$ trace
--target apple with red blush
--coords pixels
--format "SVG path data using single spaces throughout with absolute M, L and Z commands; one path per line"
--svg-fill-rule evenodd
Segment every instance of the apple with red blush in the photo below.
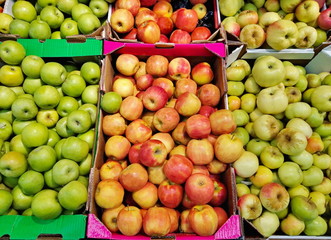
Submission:
M 166 104 L 168 100 L 168 95 L 166 91 L 162 88 L 158 86 L 149 86 L 151 87 L 147 88 L 144 94 L 143 99 L 142 101 L 145 108 L 151 111 L 156 111 L 164 107 Z
M 185 185 L 185 191 L 189 199 L 190 199 L 197 204 L 206 204 L 212 200 L 214 193 L 214 184 L 210 177 L 204 174 L 198 173 L 194 174 L 193 174 L 186 180 Z
M 171 208 L 177 208 L 182 201 L 183 197 L 183 187 L 180 185 L 172 182 L 168 180 L 164 180 L 158 187 L 158 197 L 161 203 L 166 207 Z
M 192 39 L 190 33 L 184 30 L 180 29 L 175 29 L 171 34 L 169 38 L 169 42 L 177 44 L 188 44 L 192 42 Z
M 212 34 L 209 28 L 202 26 L 198 26 L 200 27 L 196 27 L 191 33 L 191 40 L 194 41 L 199 41 L 208 40 L 211 36 Z
M 197 83 L 191 79 L 189 78 L 184 78 L 186 79 L 181 79 L 177 81 L 176 80 L 175 86 L 174 96 L 178 98 L 182 93 L 188 92 L 192 92 L 190 93 L 196 94 L 197 92 Z
M 139 160 L 142 165 L 149 167 L 161 166 L 166 159 L 167 155 L 167 150 L 164 144 L 159 140 L 154 139 L 150 139 L 146 141 L 145 141 L 142 145 L 139 152 Z
M 197 139 L 207 138 L 208 136 L 211 132 L 211 127 L 210 123 L 209 118 L 203 115 L 199 114 L 195 114 L 195 115 L 189 117 L 186 121 L 185 129 L 190 138 Z
M 152 135 L 152 130 L 144 120 L 140 119 L 137 119 L 129 123 L 125 132 L 125 137 L 133 144 L 142 143 L 148 140 Z
M 219 103 L 221 98 L 221 94 L 220 90 L 216 85 L 212 84 L 208 83 L 210 84 L 205 84 L 200 87 L 197 91 L 197 96 L 198 96 L 200 100 L 202 105 L 205 105 L 213 107 L 217 107 L 217 106 Z
M 171 156 L 167 162 L 165 164 L 163 169 L 164 173 L 169 180 L 175 183 L 179 184 L 183 184 L 188 178 L 192 173 L 193 169 L 193 163 L 186 157 L 182 155 L 176 154 L 172 156 Z

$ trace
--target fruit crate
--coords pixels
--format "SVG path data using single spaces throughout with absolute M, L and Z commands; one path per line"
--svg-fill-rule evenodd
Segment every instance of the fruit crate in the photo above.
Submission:
M 4 215 L 0 216 L 0 239 L 84 239 L 86 232 L 87 217 L 86 213 L 87 209 L 87 203 L 77 214 L 61 215 L 55 219 L 47 220 L 40 219 L 34 216 L 12 215 Z M 41 42 L 36 39 L 15 39 L 26 49 L 26 56 L 31 55 L 36 55 L 42 57 L 45 62 L 52 61 L 62 63 L 76 63 L 77 66 L 82 64 L 87 61 L 92 61 L 96 62 L 102 66 L 102 48 L 103 44 L 101 40 L 91 39 L 85 39 L 81 42 L 70 43 L 66 40 L 55 40 L 51 39 Z M 91 154 L 94 156 L 96 146 L 96 142 L 91 150 Z M 0 44 L 8 39 L 6 36 Z M 5 63 L 0 61 L 0 67 Z
M 224 42 L 226 38 L 226 34 L 220 22 L 221 22 L 220 16 L 219 5 L 217 0 L 208 0 L 203 3 L 207 9 L 207 13 L 205 17 L 198 21 L 198 26 L 205 26 L 210 30 L 211 34 L 206 40 L 194 40 L 190 43 L 205 43 Z M 132 34 L 129 32 L 124 34 L 118 33 L 112 28 L 110 23 L 112 14 L 115 10 L 116 1 L 115 3 L 113 3 L 110 12 L 109 10 L 108 21 L 107 19 L 108 24 L 105 27 L 105 31 L 104 35 L 106 40 L 125 42 L 132 43 L 143 42 L 138 40 L 136 35 L 129 37 L 125 35 Z M 186 8 L 191 9 L 192 5 L 189 0 L 179 0 L 181 1 L 171 2 L 173 8 L 173 12 L 180 8 Z M 175 43 L 161 41 L 154 44 L 159 45 L 171 46 L 175 44 Z M 146 7 L 152 10 L 154 5 Z M 168 40 L 171 33 L 166 34 Z M 172 32 L 176 29 L 174 24 Z M 135 30 L 138 27 L 134 26 Z M 143 9 L 143 7 L 140 8 Z
M 96 155 L 94 167 L 91 171 L 90 183 L 91 189 L 89 199 L 88 208 L 89 212 L 88 216 L 87 233 L 87 238 L 94 239 L 96 238 L 101 239 L 165 239 L 235 239 L 241 237 L 241 226 L 239 223 L 239 218 L 236 208 L 236 195 L 234 187 L 234 173 L 231 167 L 221 174 L 221 178 L 228 189 L 228 197 L 224 206 L 228 214 L 229 218 L 221 228 L 213 235 L 205 237 L 190 234 L 176 233 L 170 234 L 162 238 L 153 237 L 149 237 L 145 235 L 125 236 L 119 233 L 111 233 L 102 222 L 101 218 L 102 210 L 96 203 L 94 199 L 96 187 L 100 181 L 100 169 L 105 160 L 105 143 L 108 137 L 103 134 L 101 122 L 106 113 L 100 107 L 100 112 L 98 122 L 98 145 L 96 151 Z M 209 62 L 213 68 L 216 81 L 216 85 L 220 88 L 223 97 L 220 102 L 221 107 L 226 108 L 226 84 L 224 80 L 225 49 L 223 44 L 219 43 L 213 44 L 200 44 L 192 46 L 186 46 L 184 47 L 177 45 L 173 48 L 157 48 L 153 45 L 149 44 L 139 44 L 125 43 L 105 41 L 104 45 L 105 63 L 103 69 L 101 88 L 101 94 L 111 91 L 115 70 L 114 62 L 119 54 L 127 53 L 136 55 L 141 59 L 145 59 L 149 56 L 157 54 L 165 56 L 170 59 L 178 56 L 182 56 L 188 59 L 191 63 L 198 62 L 205 60 Z
M 307 74 L 313 74 L 326 73 L 331 71 L 330 64 L 331 59 L 330 50 L 330 43 L 326 41 L 314 55 L 306 50 L 299 50 L 291 51 L 294 49 L 290 49 L 283 51 L 270 51 L 268 50 L 262 53 L 265 50 L 258 51 L 259 49 L 253 53 L 246 59 L 241 57 L 249 51 L 243 48 L 238 50 L 238 52 L 234 52 L 229 56 L 227 64 L 228 68 L 235 60 L 245 59 L 250 65 L 252 67 L 257 58 L 263 56 L 273 56 L 285 62 L 288 62 L 300 66 L 305 69 Z M 320 236 L 306 236 L 303 232 L 299 235 L 295 236 L 284 235 L 279 226 L 275 233 L 269 237 L 264 237 L 252 223 L 253 220 L 247 220 L 241 217 L 241 222 L 243 230 L 243 239 L 255 240 L 272 239 L 279 239 L 283 240 L 288 239 L 305 239 L 309 240 L 316 239 L 331 239 L 330 232 L 330 225 L 325 235 Z M 243 183 L 249 185 L 251 184 L 248 179 L 244 180 L 239 177 L 236 183 Z M 321 216 L 328 221 L 330 216 L 328 210 L 325 211 L 328 211 Z M 284 160 L 291 162 L 291 161 L 287 155 Z M 324 122 L 328 122 L 327 117 L 326 117 Z M 323 177 L 327 177 L 325 171 Z M 262 165 L 260 159 L 258 164 Z M 250 139 L 255 138 L 251 136 Z M 331 132 L 327 134 L 331 135 Z M 240 211 L 238 205 L 238 211 Z M 309 191 L 314 191 L 310 189 Z M 280 183 L 279 177 L 278 180 Z

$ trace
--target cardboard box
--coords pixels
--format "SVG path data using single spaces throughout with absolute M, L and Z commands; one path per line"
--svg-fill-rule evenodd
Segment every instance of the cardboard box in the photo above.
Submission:
M 214 19 L 213 20 L 213 29 L 210 29 L 212 34 L 207 40 L 195 41 L 194 41 L 190 44 L 197 43 L 207 43 L 222 42 L 225 40 L 226 34 L 225 36 L 225 31 L 221 25 L 220 26 L 221 21 L 219 7 L 218 0 L 208 0 L 205 4 L 207 8 L 207 11 L 212 11 Z M 134 43 L 141 42 L 138 40 L 129 40 L 121 38 L 123 37 L 123 36 L 117 33 L 112 29 L 110 25 L 110 21 L 111 15 L 114 10 L 114 4 L 109 12 L 108 19 L 108 23 L 105 27 L 105 39 L 107 40 L 125 42 L 130 43 Z M 169 46 L 174 45 L 174 43 L 167 43 L 165 44 Z M 186 0 L 178 0 L 183 2 Z
M 215 79 L 215 84 L 220 88 L 222 97 L 220 107 L 223 108 L 227 105 L 225 98 L 227 89 L 226 86 L 224 69 L 225 65 L 224 56 L 225 58 L 225 49 L 223 44 L 200 44 L 191 49 L 187 49 L 186 47 L 177 45 L 173 48 L 158 48 L 153 45 L 124 43 L 105 41 L 104 47 L 104 53 L 106 56 L 104 60 L 103 75 L 101 86 L 101 95 L 111 90 L 115 70 L 114 64 L 118 55 L 122 53 L 130 53 L 136 55 L 141 59 L 145 59 L 151 55 L 158 54 L 166 56 L 170 59 L 179 56 L 187 58 L 192 64 L 203 61 L 208 61 L 214 69 Z M 104 150 L 107 137 L 102 132 L 101 122 L 105 113 L 100 108 L 100 113 L 98 121 L 98 145 L 95 157 L 95 165 L 91 171 L 90 180 L 90 197 L 88 205 L 89 215 L 88 213 L 87 237 L 93 239 L 132 239 L 136 240 L 159 239 L 154 237 L 150 237 L 143 235 L 131 236 L 133 237 L 124 236 L 118 233 L 111 233 L 101 221 L 102 209 L 97 206 L 94 200 L 94 195 L 96 187 L 100 180 L 99 173 L 100 168 L 105 160 Z M 179 233 L 169 235 L 160 239 L 166 238 L 173 239 L 211 240 L 218 239 L 235 239 L 241 237 L 241 227 L 236 208 L 236 198 L 234 172 L 233 168 L 227 168 L 229 169 L 220 176 L 228 189 L 228 198 L 225 206 L 229 216 L 228 221 L 218 230 L 214 236 L 203 237 L 199 236 Z
M 87 204 L 80 212 L 79 214 L 71 215 L 60 215 L 58 218 L 50 220 L 43 220 L 34 216 L 8 215 L 0 216 L 0 239 L 73 239 L 84 239 L 86 235 L 87 213 Z M 49 60 L 59 62 L 71 61 L 80 64 L 86 61 L 91 60 L 98 62 L 102 65 L 101 59 L 102 53 L 102 40 L 88 39 L 84 42 L 78 43 L 70 43 L 65 40 L 47 40 L 44 42 L 40 42 L 35 39 L 18 39 L 16 40 L 24 46 L 28 55 L 37 55 L 42 57 L 45 61 Z M 95 146 L 91 153 L 94 157 L 95 150 Z M 3 64 L 0 60 L 0 66 Z

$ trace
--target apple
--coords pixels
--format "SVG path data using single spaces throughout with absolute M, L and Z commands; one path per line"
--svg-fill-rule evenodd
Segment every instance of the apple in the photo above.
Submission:
M 154 21 L 152 20 L 148 20 L 142 23 L 137 26 L 137 39 L 145 43 L 149 43 L 152 44 L 158 42 L 160 39 L 160 35 L 161 33 L 159 25 Z
M 189 77 L 191 72 L 191 67 L 190 63 L 186 58 L 182 57 L 176 57 L 170 61 L 168 67 L 168 75 L 169 75 L 171 79 L 176 80 L 184 79 Z
M 68 116 L 68 114 L 75 110 L 77 110 L 79 107 L 78 101 L 75 98 L 67 96 L 62 96 L 64 97 L 61 97 L 59 102 L 56 108 L 57 112 L 58 112 L 59 116 L 64 117 Z
M 174 96 L 177 98 L 182 94 L 186 92 L 192 92 L 190 93 L 196 94 L 197 92 L 197 88 L 198 88 L 197 84 L 194 80 L 187 78 L 183 79 L 180 79 L 176 81 L 175 86 Z
M 214 158 L 214 150 L 213 146 L 209 141 L 208 139 L 191 139 L 187 145 L 186 151 L 187 157 L 191 160 L 193 164 L 198 165 L 202 165 L 209 164 Z
M 224 163 L 232 163 L 234 162 L 243 154 L 244 150 L 242 141 L 237 137 L 231 134 L 221 134 L 217 139 L 214 145 L 214 150 L 216 158 L 220 161 Z
M 261 233 L 264 237 L 268 237 L 275 233 L 278 228 L 279 228 L 280 222 L 278 216 L 274 213 L 268 211 L 264 211 L 258 218 L 253 220 L 253 224 L 260 234 Z
M 137 234 L 138 234 L 142 227 L 143 219 L 141 214 L 140 209 L 134 206 L 129 206 L 122 208 L 119 212 L 117 216 L 117 226 L 120 232 L 125 235 L 128 236 L 133 236 Z
M 183 196 L 183 187 L 180 185 L 172 182 L 168 180 L 163 180 L 158 187 L 157 191 L 159 199 L 164 206 L 170 208 L 175 208 L 182 202 Z
M 24 1 L 24 2 L 14 3 L 12 7 L 12 13 L 15 19 L 18 19 L 30 22 L 37 18 L 37 13 L 35 8 L 32 3 L 28 1 Z
M 34 195 L 33 199 L 31 203 L 31 208 L 33 216 L 36 216 L 37 218 L 46 220 L 49 219 L 54 219 L 58 217 L 62 212 L 62 207 L 57 198 L 58 198 L 58 192 L 54 190 L 50 189 L 43 189 L 35 195 Z
M 180 155 L 174 154 L 176 155 L 171 156 L 168 161 L 167 160 L 163 168 L 164 173 L 167 178 L 171 181 L 175 183 L 180 184 L 184 183 L 187 179 L 192 173 L 193 169 L 193 165 L 192 163 L 187 157 Z
M 135 119 L 137 120 L 132 121 L 127 127 L 125 131 L 125 135 L 128 140 L 133 144 L 141 143 L 147 141 L 152 135 L 152 130 L 147 124 L 144 120 L 140 119 Z
M 159 140 L 153 139 L 149 139 L 151 140 L 148 140 L 143 143 L 139 152 L 139 159 L 142 164 L 148 167 L 153 167 L 161 165 L 166 160 L 167 154 L 167 150 L 164 144 Z
M 138 12 L 141 5 L 140 1 L 136 0 L 131 1 L 125 0 L 120 0 L 115 2 L 115 10 L 120 9 L 125 9 L 129 10 L 132 14 L 134 16 L 136 16 Z
M 191 74 L 192 78 L 197 84 L 202 85 L 210 83 L 213 80 L 214 76 L 213 71 L 209 63 L 205 62 L 200 62 L 192 68 Z
M 119 112 L 126 120 L 131 121 L 138 119 L 142 114 L 143 110 L 143 104 L 142 100 L 135 96 L 127 96 L 122 102 L 120 107 Z
M 295 187 L 302 183 L 303 179 L 303 173 L 300 167 L 297 163 L 293 162 L 284 162 L 278 169 L 278 176 L 282 184 L 288 187 Z
M 112 160 L 107 160 L 106 162 L 101 165 L 99 175 L 100 173 L 100 178 L 101 180 L 108 179 L 118 180 L 120 174 L 123 169 L 121 165 L 118 161 Z
M 193 174 L 186 180 L 185 185 L 185 191 L 189 199 L 191 199 L 194 203 L 199 204 L 205 204 L 209 202 L 213 197 L 214 191 L 214 184 L 210 177 L 204 174 L 200 173 L 196 173 L 194 174 Z
M 212 200 L 208 203 L 210 205 L 214 207 L 220 206 L 227 200 L 228 192 L 227 194 L 227 189 L 225 185 L 225 184 L 218 180 L 214 179 L 213 178 L 214 188 L 214 192 Z
M 39 172 L 43 172 L 47 171 L 52 168 L 56 161 L 57 161 L 56 157 L 56 153 L 53 147 L 47 145 L 43 145 L 38 147 L 31 150 L 28 155 L 27 160 L 29 164 L 30 167 L 34 170 Z
M 168 154 L 169 153 L 170 153 L 174 147 L 175 145 L 175 144 L 174 140 L 173 140 L 171 135 L 169 133 L 165 133 L 159 132 L 157 133 L 153 135 L 152 135 L 151 139 L 153 139 L 160 140 L 165 146 Z
M 169 38 L 169 42 L 173 43 L 182 44 L 187 44 L 191 43 L 192 39 L 190 33 L 184 30 L 179 29 L 175 29 L 171 34 Z
M 307 197 L 300 195 L 296 196 L 295 196 L 292 198 L 290 203 L 292 214 L 300 220 L 305 221 L 313 220 L 314 219 L 318 216 L 318 212 L 317 207 L 314 202 L 313 202 Z
M 157 22 L 158 17 L 156 13 L 150 9 L 145 7 L 141 7 L 143 8 L 140 8 L 137 14 L 134 19 L 134 23 L 137 28 L 140 24 L 141 24 L 146 21 L 151 20 L 155 22 Z
M 288 207 L 290 201 L 290 197 L 286 189 L 281 185 L 277 183 L 266 183 L 261 189 L 259 195 L 263 208 L 264 206 L 268 211 L 273 212 L 279 212 L 283 210 Z
M 236 128 L 236 124 L 233 116 L 230 110 L 225 109 L 221 109 L 216 111 L 209 116 L 209 119 L 211 124 L 211 128 L 212 134 L 216 135 L 227 134 L 232 133 Z
M 21 63 L 26 56 L 26 51 L 24 47 L 19 43 L 15 41 L 11 40 L 6 40 L 8 41 L 4 41 L 0 46 L 0 56 L 2 60 L 3 61 L 7 64 L 12 65 L 17 65 Z
M 173 96 L 175 88 L 173 83 L 170 79 L 162 77 L 158 77 L 152 82 L 152 86 L 157 86 L 161 87 L 167 92 L 169 100 L 172 96 Z
M 321 236 L 326 234 L 328 227 L 328 225 L 325 219 L 320 216 L 319 216 L 315 218 L 316 219 L 306 221 L 305 224 L 305 226 L 304 233 L 309 236 Z
M 67 74 L 67 72 L 63 65 L 57 62 L 46 62 L 42 67 L 40 71 L 40 76 L 43 82 L 50 85 L 54 86 L 58 86 L 62 84 L 66 78 Z
M 303 171 L 303 176 L 302 185 L 308 187 L 316 185 L 321 184 L 323 180 L 323 171 L 319 168 L 318 167 L 313 165 L 308 169 Z
M 78 181 L 71 181 L 62 188 L 61 189 L 58 194 L 58 198 L 60 203 L 62 207 L 68 210 L 78 210 L 82 208 L 86 203 L 88 194 L 87 189 L 84 184 Z
M 37 18 L 30 23 L 29 33 L 29 37 L 33 39 L 38 39 L 43 40 L 50 39 L 51 35 L 51 29 L 47 22 Z
M 260 155 L 260 159 L 262 164 L 271 169 L 276 169 L 280 167 L 283 164 L 284 160 L 284 156 L 283 154 L 277 147 L 273 146 L 266 146 L 262 151 Z
M 190 209 L 186 209 L 181 212 L 180 219 L 180 229 L 185 233 L 194 233 L 192 228 L 191 228 L 188 218 L 188 214 L 189 216 Z
M 173 108 L 166 107 L 159 109 L 154 115 L 153 120 L 153 124 L 156 129 L 161 132 L 169 132 L 173 130 L 176 127 L 180 120 L 180 118 L 178 112 Z
M 65 18 L 60 27 L 60 37 L 62 38 L 66 38 L 67 36 L 78 35 L 79 33 L 78 25 L 76 21 L 70 18 Z
M 318 25 L 321 29 L 325 30 L 329 30 L 331 28 L 330 15 L 330 8 L 327 8 L 320 12 L 320 13 L 317 20 Z
M 245 42 L 243 43 L 247 44 L 247 48 L 253 49 L 255 48 L 259 48 L 264 43 L 266 39 L 266 35 L 263 29 L 260 25 L 256 24 L 248 24 L 241 29 L 239 37 L 240 41 Z
M 115 135 L 107 139 L 105 146 L 105 153 L 107 157 L 113 159 L 117 160 L 121 160 L 125 159 L 128 154 L 131 144 L 127 138 L 123 136 L 119 135 Z
M 208 117 L 198 114 L 194 114 L 196 115 L 191 116 L 186 120 L 185 129 L 187 133 L 190 138 L 198 139 L 207 138 L 208 136 L 211 132 L 211 125 Z
M 124 188 L 126 190 L 132 192 L 136 191 L 144 187 L 148 180 L 148 175 L 147 171 L 141 164 L 137 163 L 132 163 L 121 172 L 119 179 L 119 181 Z
M 178 11 L 176 18 L 175 24 L 176 28 L 189 32 L 191 32 L 196 28 L 198 21 L 198 16 L 196 12 L 192 9 L 182 9 Z
M 61 25 L 64 20 L 64 15 L 57 7 L 53 6 L 47 6 L 43 8 L 40 13 L 40 19 L 44 21 L 53 29 L 58 29 Z
M 218 216 L 214 209 L 209 205 L 197 205 L 192 208 L 191 208 L 188 216 L 189 222 L 190 225 L 193 231 L 200 236 L 208 236 L 212 235 L 216 232 L 218 225 Z
M 296 7 L 295 12 L 295 16 L 298 20 L 299 21 L 308 23 L 309 22 L 313 21 L 318 18 L 319 12 L 320 7 L 317 1 L 313 1 L 309 0 L 311 1 L 305 1 L 305 3 L 301 3 Z
M 0 79 L 0 83 L 8 87 L 17 87 L 23 83 L 24 77 L 21 69 L 19 66 L 7 65 L 3 65 L 0 69 L 1 78 Z
M 328 93 L 331 87 L 331 86 L 327 85 L 323 85 L 315 88 L 311 95 L 311 102 L 312 106 L 316 108 L 321 112 L 328 112 L 331 108 L 328 99 Z
M 245 178 L 250 177 L 254 175 L 258 169 L 258 158 L 255 154 L 248 151 L 244 151 L 240 156 L 233 164 L 233 166 L 237 175 Z
M 207 12 L 207 8 L 205 4 L 200 2 L 201 3 L 197 3 L 193 5 L 192 10 L 193 8 L 194 12 L 195 10 L 198 16 L 198 19 L 202 19 L 206 14 Z
M 148 209 L 143 219 L 143 230 L 146 235 L 151 236 L 163 236 L 167 235 L 170 231 L 171 227 L 171 222 L 169 214 L 167 209 L 163 207 L 153 207 Z
M 276 142 L 277 146 L 281 151 L 282 152 L 288 155 L 294 155 L 298 154 L 304 150 L 306 150 L 305 149 L 307 145 L 307 139 L 305 135 L 301 132 L 290 128 L 283 128 L 278 134 L 276 138 Z
M 28 164 L 26 158 L 22 153 L 13 151 L 9 151 L 2 155 L 0 159 L 0 172 L 3 176 L 8 177 L 14 177 L 18 178 L 20 176 L 27 170 Z
M 152 86 L 148 88 L 147 88 L 143 96 L 142 102 L 143 102 L 144 107 L 151 111 L 156 111 L 164 107 L 167 102 L 168 98 L 168 95 L 166 91 L 162 88 L 158 86 Z
M 258 218 L 262 213 L 262 204 L 258 196 L 250 193 L 247 193 L 239 197 L 237 205 L 238 205 L 240 212 L 241 217 L 245 218 L 243 219 L 252 220 Z
M 12 16 L 6 13 L 0 12 L 1 26 L 0 24 L 1 29 L 0 32 L 3 33 L 7 34 L 10 33 L 10 26 L 11 24 L 14 20 Z
M 107 209 L 110 208 L 114 208 L 118 207 L 122 204 L 124 196 L 124 190 L 122 186 L 118 181 L 110 179 L 104 179 L 106 180 L 102 180 L 97 184 L 95 192 L 95 197 L 96 204 L 100 207 Z
M 142 208 L 144 209 L 148 209 L 154 206 L 157 202 L 159 198 L 158 197 L 158 189 L 153 183 L 147 182 L 142 188 L 138 190 L 133 192 L 132 195 L 133 200 Z
M 287 217 L 281 221 L 281 225 L 280 226 L 282 231 L 286 234 L 292 236 L 300 235 L 303 231 L 305 227 L 305 223 L 304 222 L 300 220 L 291 213 L 289 213 Z
M 117 224 L 117 221 L 118 213 L 125 207 L 122 203 L 119 207 L 114 208 L 104 209 L 104 210 L 101 217 L 102 222 L 110 231 L 114 233 L 119 231 Z

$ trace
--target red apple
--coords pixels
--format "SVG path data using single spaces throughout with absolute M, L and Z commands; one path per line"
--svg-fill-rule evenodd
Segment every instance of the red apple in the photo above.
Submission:
M 197 205 L 190 209 L 189 216 L 188 215 L 190 225 L 195 233 L 199 235 L 200 236 L 210 236 L 214 234 L 217 230 L 218 224 L 218 217 L 214 209 L 210 205 L 204 204 L 206 205 Z
M 190 9 L 183 9 L 179 11 L 178 12 L 176 18 L 175 25 L 177 28 L 188 32 L 192 32 L 196 27 L 198 22 L 198 16 L 196 12 L 194 10 Z
M 142 8 L 143 7 L 149 7 L 153 6 L 156 2 L 158 0 L 140 0 Z
M 124 235 L 129 236 L 133 236 L 139 233 L 142 227 L 142 217 L 140 211 L 140 209 L 134 206 L 127 206 L 122 209 L 118 214 L 117 219 L 117 225 L 120 232 Z
M 124 37 L 123 35 L 123 39 L 134 40 L 138 39 L 137 38 L 137 28 L 132 28 L 131 31 L 129 31 Z
M 190 34 L 187 31 L 179 29 L 175 29 L 171 34 L 169 38 L 169 42 L 179 44 L 187 44 L 191 43 L 192 39 Z
M 127 127 L 125 119 L 118 113 L 115 114 L 107 115 L 105 115 L 102 119 L 102 130 L 105 135 L 110 136 L 117 135 L 123 135 Z
M 152 135 L 152 130 L 144 120 L 140 119 L 135 119 L 137 120 L 132 121 L 128 126 L 125 133 L 126 138 L 133 144 L 142 143 L 148 140 Z
M 169 75 L 171 79 L 176 80 L 182 79 L 189 78 L 191 71 L 191 67 L 190 63 L 186 58 L 182 57 L 176 57 L 170 61 L 168 67 L 168 75 Z
M 244 149 L 243 143 L 239 138 L 234 135 L 230 134 L 223 134 L 219 136 L 214 144 L 214 151 L 216 158 L 220 161 L 224 163 L 232 163 L 236 161 L 242 155 L 245 150 Z
M 160 109 L 154 114 L 153 123 L 154 127 L 159 131 L 164 133 L 172 131 L 178 124 L 180 120 L 180 117 L 178 113 L 174 108 L 165 107 Z
M 153 55 L 149 57 L 148 57 L 146 61 L 146 71 L 154 77 L 162 77 L 166 75 L 168 70 L 169 60 L 165 57 L 161 55 Z
M 319 27 L 324 30 L 330 30 L 331 28 L 331 9 L 330 7 L 322 11 L 318 17 L 317 22 Z
M 169 233 L 172 233 L 177 231 L 179 226 L 179 224 L 180 212 L 178 210 L 170 208 L 166 208 L 165 206 L 165 208 L 168 212 L 170 217 L 171 227 Z
M 174 26 L 173 22 L 170 17 L 167 17 L 163 16 L 158 18 L 157 23 L 158 24 L 160 28 L 161 34 L 168 35 L 173 32 Z
M 190 0 L 190 3 L 193 5 L 200 3 L 204 4 L 205 2 L 206 4 L 207 0 Z
M 127 155 L 131 146 L 131 145 L 128 139 L 123 136 L 119 135 L 116 135 L 111 137 L 106 141 L 105 148 L 105 153 L 107 157 L 113 160 L 121 160 L 125 158 L 126 158 Z
M 198 173 L 203 174 L 207 176 L 211 176 L 210 175 L 209 171 L 206 165 L 193 165 L 193 168 L 192 175 Z
M 140 24 L 141 24 L 146 21 L 151 20 L 155 22 L 157 22 L 157 18 L 158 18 L 155 12 L 154 12 L 148 8 L 142 7 L 144 8 L 140 8 L 137 14 L 134 19 L 134 23 L 137 28 Z
M 166 177 L 171 181 L 178 184 L 183 184 L 188 178 L 192 173 L 193 169 L 193 163 L 186 157 L 178 154 L 174 154 L 176 155 L 171 156 L 167 162 L 165 164 L 163 170 Z
M 197 83 L 191 79 L 189 78 L 183 78 L 185 79 L 181 79 L 177 81 L 176 82 L 175 87 L 175 91 L 174 93 L 177 98 L 182 94 L 186 92 L 190 92 L 194 94 L 198 93 L 197 92 Z
M 206 204 L 213 198 L 214 190 L 214 186 L 213 182 L 210 178 L 210 177 L 204 174 L 198 173 L 191 175 L 187 180 L 185 184 L 185 191 L 189 199 L 190 199 L 197 204 Z
M 197 139 L 207 138 L 208 136 L 211 132 L 211 128 L 209 118 L 205 116 L 199 114 L 195 114 L 195 115 L 190 116 L 186 121 L 185 129 L 190 138 Z
M 159 0 L 161 1 L 157 1 L 155 5 L 153 7 L 153 11 L 160 17 L 171 17 L 171 16 L 173 12 L 173 8 L 170 2 L 163 0 Z
M 139 159 L 142 164 L 148 167 L 153 167 L 162 165 L 165 160 L 166 160 L 167 154 L 167 150 L 164 144 L 159 140 L 154 139 L 150 139 L 143 143 L 139 152 Z
M 137 39 L 145 43 L 149 43 L 152 44 L 158 42 L 160 38 L 160 33 L 161 35 L 160 29 L 156 22 L 152 20 L 148 20 L 138 25 L 137 30 Z
M 154 134 L 151 138 L 152 139 L 160 140 L 165 146 L 167 150 L 167 153 L 170 153 L 174 147 L 175 145 L 175 143 L 173 139 L 169 133 L 166 133 L 158 132 Z
M 142 102 L 145 91 L 140 91 L 136 93 L 135 97 L 139 98 Z
M 198 113 L 199 114 L 200 114 L 209 118 L 210 115 L 217 110 L 217 109 L 210 106 L 204 105 L 202 105 Z
M 180 221 L 180 228 L 183 233 L 194 233 L 194 232 L 190 225 L 188 216 L 189 216 L 190 209 L 187 209 L 181 212 Z
M 193 80 L 197 82 L 197 84 L 201 85 L 209 83 L 213 80 L 214 76 L 213 70 L 208 62 L 201 62 L 197 64 L 192 68 L 192 70 L 191 75 Z
M 141 164 L 137 163 L 132 163 L 134 164 L 131 164 L 122 171 L 119 178 L 119 181 L 124 188 L 125 189 L 130 192 L 133 192 L 138 190 L 144 187 L 148 180 L 148 175 L 147 171 Z
M 236 128 L 236 124 L 235 120 L 231 111 L 227 109 L 221 109 L 211 114 L 209 118 L 210 120 L 212 132 L 215 135 L 219 135 L 233 132 Z
M 168 43 L 169 42 L 169 38 L 164 34 L 161 33 L 159 42 L 164 43 Z
M 180 185 L 172 182 L 168 180 L 165 180 L 159 185 L 158 190 L 158 195 L 159 199 L 164 206 L 167 207 L 172 208 L 176 208 L 181 203 L 183 196 L 183 187 Z
M 140 163 L 139 158 L 139 153 L 142 143 L 139 143 L 132 145 L 130 149 L 128 154 L 128 158 L 130 163 Z
M 153 76 L 150 74 L 146 74 L 142 75 L 136 78 L 136 85 L 139 90 L 145 90 L 149 87 L 153 85 L 152 84 L 154 80 Z
M 221 98 L 221 94 L 219 89 L 216 85 L 212 84 L 204 84 L 198 89 L 197 96 L 198 96 L 200 100 L 202 105 L 206 105 L 208 106 L 215 107 L 218 105 Z
M 192 41 L 196 41 L 207 40 L 209 39 L 211 35 L 211 30 L 210 32 L 209 28 L 202 26 L 198 27 L 197 27 L 192 31 L 191 36 Z
M 212 206 L 216 207 L 222 205 L 227 199 L 227 189 L 225 185 L 220 181 L 213 179 L 214 185 L 214 194 L 212 200 L 208 203 Z
M 187 117 L 191 116 L 199 112 L 201 105 L 201 103 L 198 97 L 194 94 L 189 92 L 185 92 L 178 97 L 175 105 L 175 109 L 177 110 L 180 115 Z
M 158 86 L 162 88 L 166 91 L 168 95 L 168 99 L 169 99 L 173 96 L 175 88 L 173 83 L 170 79 L 162 77 L 159 77 L 154 80 L 152 85 L 154 86 Z
M 225 31 L 235 36 L 239 37 L 240 35 L 240 33 L 241 29 L 240 24 L 235 21 L 229 21 L 225 23 L 224 24 L 223 26 Z
M 130 121 L 136 120 L 136 119 L 140 118 L 141 115 L 143 111 L 143 102 L 138 97 L 134 96 L 127 96 L 122 102 L 120 108 L 120 114 L 126 119 Z
M 214 209 L 218 217 L 218 224 L 217 229 L 218 229 L 223 226 L 223 225 L 228 219 L 228 215 L 226 211 L 221 207 L 214 207 Z
M 134 16 L 136 16 L 141 5 L 140 2 L 140 0 L 117 0 L 115 3 L 115 10 L 118 9 L 125 9 L 129 10 L 132 14 Z
M 157 203 L 158 199 L 158 189 L 153 183 L 147 182 L 143 188 L 133 192 L 132 195 L 133 200 L 138 204 L 140 208 L 147 209 L 153 207 Z
M 214 158 L 214 148 L 212 144 L 207 140 L 209 139 L 191 139 L 187 145 L 186 152 L 188 158 L 192 161 L 194 165 L 205 165 L 210 163 Z
M 179 144 L 187 145 L 187 144 L 191 139 L 188 135 L 185 128 L 186 123 L 187 122 L 183 121 L 179 123 L 178 123 L 177 127 L 173 130 L 172 135 L 173 138 L 176 143 Z
M 167 235 L 170 231 L 171 227 L 171 222 L 170 217 L 168 212 L 165 208 L 161 207 L 153 207 L 148 209 L 143 219 L 143 229 L 145 234 L 149 236 L 163 236 Z
M 148 88 L 147 88 L 144 94 L 143 99 L 143 103 L 144 107 L 151 111 L 156 111 L 164 107 L 168 100 L 168 95 L 166 91 L 162 88 L 158 86 L 152 86 Z

